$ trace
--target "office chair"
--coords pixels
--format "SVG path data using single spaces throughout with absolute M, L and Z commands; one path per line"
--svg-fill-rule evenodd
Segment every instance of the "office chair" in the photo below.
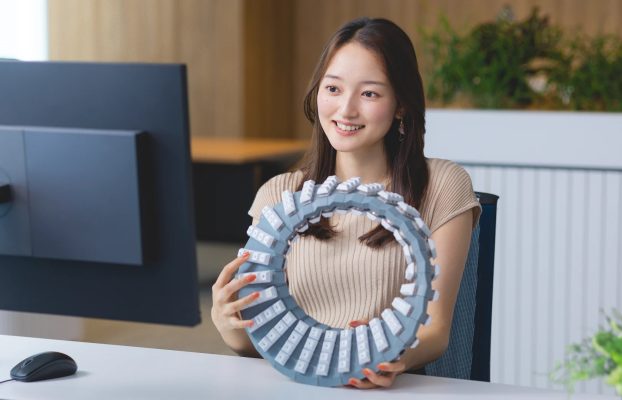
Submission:
M 448 349 L 439 359 L 427 365 L 425 371 L 426 375 L 483 381 L 490 381 L 490 349 L 493 281 L 494 271 L 494 258 L 497 202 L 498 196 L 486 193 L 476 192 L 478 198 L 482 207 L 482 213 L 478 224 L 473 232 L 467 260 L 455 306 Z

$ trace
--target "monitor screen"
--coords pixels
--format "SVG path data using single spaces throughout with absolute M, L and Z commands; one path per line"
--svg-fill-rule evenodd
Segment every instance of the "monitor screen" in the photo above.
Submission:
M 171 64 L 133 64 L 1 61 L 0 66 L 0 309 L 7 310 L 193 326 L 200 322 L 191 167 L 186 74 L 186 66 Z

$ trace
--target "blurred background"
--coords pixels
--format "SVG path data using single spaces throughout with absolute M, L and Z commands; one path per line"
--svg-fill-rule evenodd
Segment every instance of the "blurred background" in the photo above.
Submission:
M 386 17 L 405 29 L 415 45 L 431 109 L 429 133 L 441 120 L 459 126 L 465 123 L 446 110 L 517 109 L 542 116 L 539 110 L 589 111 L 590 126 L 619 134 L 613 143 L 593 137 L 590 142 L 572 134 L 532 145 L 553 149 L 540 160 L 492 157 L 500 150 L 491 146 L 487 155 L 465 146 L 456 153 L 444 151 L 444 144 L 430 139 L 431 155 L 462 161 L 472 176 L 475 189 L 500 193 L 493 321 L 492 381 L 552 388 L 548 373 L 563 356 L 564 346 L 596 330 L 602 309 L 621 308 L 622 254 L 622 157 L 603 163 L 603 148 L 622 144 L 621 108 L 622 104 L 622 0 L 484 0 L 473 2 L 454 0 L 41 0 L 0 0 L 0 57 L 30 60 L 187 63 L 190 113 L 196 176 L 207 177 L 196 186 L 198 205 L 208 201 L 200 196 L 202 188 L 211 188 L 214 169 L 242 162 L 239 173 L 250 182 L 237 212 L 245 214 L 260 183 L 291 166 L 305 148 L 310 129 L 302 113 L 302 101 L 308 81 L 325 42 L 341 24 L 358 16 Z M 209 316 L 211 283 L 224 263 L 233 258 L 244 239 L 247 220 L 236 221 L 230 233 L 214 232 L 210 225 L 222 226 L 201 210 L 196 211 L 207 226 L 199 235 L 198 249 L 203 295 L 203 324 L 193 329 L 75 318 L 28 315 L 6 312 L 0 314 L 0 332 L 5 333 L 230 354 L 213 328 Z M 610 390 L 597 382 L 579 386 L 580 391 L 601 392 Z M 563 131 L 577 120 L 554 114 Z M 589 154 L 578 162 L 572 141 Z M 520 133 L 507 135 L 507 143 L 521 143 Z M 224 153 L 232 155 L 229 159 L 217 159 Z M 584 210 L 598 210 L 596 216 Z

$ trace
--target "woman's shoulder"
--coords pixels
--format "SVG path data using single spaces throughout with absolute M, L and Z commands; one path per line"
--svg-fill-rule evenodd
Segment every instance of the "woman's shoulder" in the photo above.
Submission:
M 256 194 L 255 199 L 248 213 L 254 218 L 258 218 L 262 208 L 266 206 L 272 206 L 280 201 L 281 197 L 283 191 L 287 190 L 295 192 L 303 177 L 302 171 L 298 170 L 292 172 L 288 172 L 274 176 L 264 183 L 259 189 Z
M 303 177 L 303 172 L 300 170 L 283 173 L 275 176 L 269 179 L 262 187 L 274 191 L 278 191 L 279 195 L 285 190 L 295 191 L 297 187 L 300 183 Z

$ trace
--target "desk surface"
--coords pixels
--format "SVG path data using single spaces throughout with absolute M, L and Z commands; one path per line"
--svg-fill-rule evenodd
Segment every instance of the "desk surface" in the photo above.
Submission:
M 130 399 L 134 400 L 151 399 L 242 399 L 246 400 L 257 399 L 285 400 L 300 399 L 431 399 L 441 400 L 458 398 L 462 400 L 479 399 L 488 396 L 492 399 L 568 399 L 564 392 L 542 390 L 506 385 L 411 375 L 400 375 L 393 387 L 387 390 L 360 391 L 352 388 L 322 388 L 295 383 L 279 373 L 263 360 L 219 355 L 52 340 L 0 335 L 0 380 L 7 379 L 11 368 L 20 361 L 31 355 L 45 351 L 61 351 L 76 359 L 79 369 L 76 375 L 59 379 L 27 383 L 12 381 L 0 384 L 0 399 L 18 400 L 23 399 L 82 399 Z M 616 399 L 614 397 L 587 395 L 574 395 L 571 399 Z
M 280 139 L 245 139 L 223 138 L 201 137 L 194 137 L 192 140 L 191 152 L 193 161 L 198 162 L 203 162 L 233 164 L 238 164 L 262 160 L 261 161 L 299 155 L 302 155 L 310 143 L 304 140 Z

